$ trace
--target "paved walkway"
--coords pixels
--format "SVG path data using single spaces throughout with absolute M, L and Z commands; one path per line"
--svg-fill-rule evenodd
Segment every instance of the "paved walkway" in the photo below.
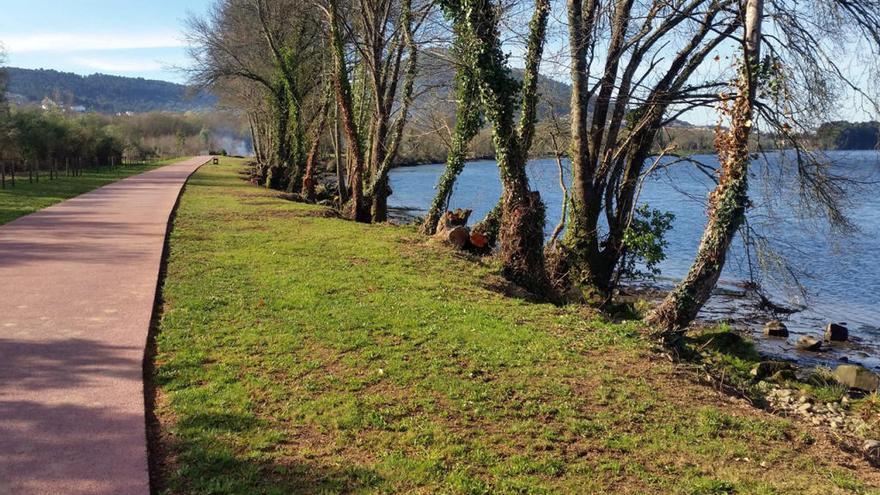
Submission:
M 151 318 L 168 218 L 187 177 L 210 157 L 199 157 L 131 177 L 0 226 L 0 495 L 77 494 L 149 495 L 142 372 L 145 345 Z

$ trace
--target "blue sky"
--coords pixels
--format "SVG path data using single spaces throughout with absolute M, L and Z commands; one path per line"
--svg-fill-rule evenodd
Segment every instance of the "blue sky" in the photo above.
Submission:
M 212 0 L 145 0 L 137 1 L 105 0 L 0 0 L 0 41 L 7 49 L 8 65 L 27 68 L 49 68 L 83 74 L 102 73 L 181 82 L 186 78 L 173 68 L 188 64 L 182 33 L 186 17 L 190 12 L 201 14 L 207 10 Z
M 189 65 L 183 35 L 188 13 L 204 14 L 214 0 L 0 0 L 0 41 L 8 52 L 8 65 L 27 68 L 48 68 L 82 74 L 101 73 L 181 82 L 185 82 L 185 76 L 174 68 Z M 874 117 L 862 108 L 851 93 L 842 99 L 838 114 L 830 117 L 864 120 Z M 685 114 L 685 119 L 695 123 L 711 124 L 717 117 L 711 109 Z M 565 80 L 567 73 L 565 69 L 560 79 Z M 855 69 L 845 66 L 847 74 Z

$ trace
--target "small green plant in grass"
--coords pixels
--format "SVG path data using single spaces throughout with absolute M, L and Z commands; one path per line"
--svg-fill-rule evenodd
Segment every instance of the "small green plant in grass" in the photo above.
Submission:
M 706 363 L 713 369 L 713 373 L 719 379 L 758 398 L 762 392 L 756 388 L 751 371 L 761 358 L 753 343 L 732 331 L 728 325 L 723 323 L 715 327 L 706 329 L 691 336 L 686 340 L 687 348 L 690 352 L 693 359 Z
M 690 491 L 691 495 L 727 495 L 736 493 L 735 487 L 731 482 L 708 478 L 701 478 L 694 482 L 692 490 Z
M 818 366 L 811 370 L 809 374 L 805 380 L 801 382 L 792 382 L 796 388 L 800 389 L 808 396 L 821 403 L 837 402 L 848 393 L 848 387 L 841 384 L 834 378 L 832 370 L 830 368 L 822 366 Z

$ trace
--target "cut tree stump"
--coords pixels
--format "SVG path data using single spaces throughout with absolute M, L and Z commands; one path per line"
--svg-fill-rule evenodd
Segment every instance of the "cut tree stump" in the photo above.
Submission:
M 459 209 L 452 211 L 448 211 L 443 214 L 438 222 L 435 238 L 453 245 L 459 249 L 465 249 L 470 242 L 471 231 L 466 227 L 466 225 L 472 210 L 466 210 Z

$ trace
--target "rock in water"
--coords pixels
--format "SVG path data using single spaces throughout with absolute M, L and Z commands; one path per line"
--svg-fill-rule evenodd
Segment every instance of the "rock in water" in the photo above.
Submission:
M 825 327 L 824 339 L 827 341 L 838 341 L 840 342 L 848 340 L 848 330 L 846 326 L 839 324 L 834 323 L 830 323 Z
M 777 320 L 772 320 L 764 326 L 764 335 L 770 337 L 788 337 L 789 333 L 787 328 L 781 321 Z
M 880 385 L 880 376 L 861 366 L 850 364 L 843 364 L 834 369 L 833 376 L 837 381 L 846 386 L 868 392 L 876 391 Z
M 795 344 L 795 348 L 799 350 L 810 351 L 818 351 L 821 347 L 821 341 L 813 337 L 807 336 L 803 336 L 799 338 Z

